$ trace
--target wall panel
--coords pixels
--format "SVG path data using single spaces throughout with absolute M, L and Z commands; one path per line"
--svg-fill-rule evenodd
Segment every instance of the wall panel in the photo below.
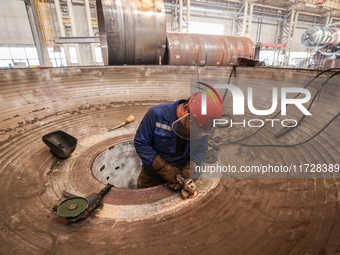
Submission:
M 0 46 L 34 46 L 34 42 L 29 21 L 27 14 L 25 5 L 24 1 L 10 0 L 0 0 Z

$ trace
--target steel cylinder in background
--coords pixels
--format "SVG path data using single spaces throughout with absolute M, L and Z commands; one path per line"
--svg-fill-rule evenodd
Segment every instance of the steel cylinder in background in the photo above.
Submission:
M 167 49 L 164 58 L 163 64 L 176 65 L 188 65 L 211 66 L 225 66 L 233 64 L 237 64 L 237 58 L 239 57 L 254 58 L 254 46 L 252 41 L 248 37 L 238 36 L 215 35 L 195 34 L 171 32 L 166 32 L 167 40 Z
M 164 55 L 166 43 L 165 13 L 163 0 L 131 0 L 127 1 L 121 0 L 96 0 L 98 21 L 103 60 L 105 65 L 120 65 L 127 64 L 131 65 L 146 64 L 159 64 Z
M 336 23 L 328 27 L 313 26 L 313 27 L 307 29 L 303 34 L 301 38 L 301 42 L 304 46 L 309 47 L 319 47 L 332 46 L 330 47 L 338 46 L 340 43 L 340 24 Z

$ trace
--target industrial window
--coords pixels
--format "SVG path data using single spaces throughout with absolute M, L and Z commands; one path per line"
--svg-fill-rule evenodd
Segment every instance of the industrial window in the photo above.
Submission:
M 311 60 L 312 59 L 308 58 L 308 53 L 306 52 L 291 52 L 290 56 L 290 60 L 289 62 L 291 67 L 296 68 L 309 68 L 311 63 L 310 64 Z
M 102 64 L 103 62 L 101 48 L 99 47 L 95 47 L 95 54 L 96 60 L 96 64 Z
M 35 48 L 31 47 L 0 47 L 0 68 L 11 68 L 15 67 L 19 68 L 34 67 L 40 65 L 37 53 Z
M 40 65 L 39 59 L 38 56 L 36 49 L 37 48 L 32 47 L 30 48 L 25 48 L 27 58 L 29 62 L 30 67 L 35 66 L 35 67 Z
M 220 24 L 205 23 L 195 22 L 190 22 L 190 29 L 189 27 L 190 33 L 209 34 L 223 35 L 224 29 L 224 25 Z
M 69 47 L 68 50 L 69 48 L 70 62 L 72 64 L 77 64 L 78 62 L 76 51 L 76 48 L 74 47 Z
M 67 66 L 65 57 L 64 48 L 62 47 L 56 47 L 52 48 L 48 48 L 48 50 L 50 61 L 53 67 L 62 67 Z
M 261 49 L 260 54 L 259 58 L 261 62 L 262 61 L 267 65 L 280 65 L 280 59 L 283 63 L 283 59 L 281 59 L 276 55 L 275 56 L 275 52 L 271 50 L 265 51 L 267 50 L 262 50 Z
M 29 66 L 29 62 L 25 51 L 25 48 L 21 47 L 15 47 L 17 48 L 10 47 L 9 50 L 10 48 L 11 55 L 13 59 L 14 67 L 21 68 L 25 68 Z
M 11 54 L 9 50 L 9 48 L 5 47 L 0 47 L 0 68 L 9 68 L 13 67 L 13 62 Z

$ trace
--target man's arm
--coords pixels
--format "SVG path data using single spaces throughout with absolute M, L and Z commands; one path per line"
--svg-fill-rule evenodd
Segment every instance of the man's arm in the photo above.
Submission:
M 134 138 L 134 146 L 136 150 L 137 153 L 141 159 L 143 163 L 144 164 L 150 167 L 157 156 L 158 155 L 151 145 L 153 140 L 154 132 L 157 119 L 157 114 L 154 109 L 151 108 L 145 115 L 140 124 L 137 130 L 136 134 Z
M 157 153 L 152 146 L 157 117 L 158 116 L 154 109 L 151 108 L 144 117 L 140 124 L 135 136 L 134 141 L 134 145 L 137 153 L 142 160 L 143 164 L 147 165 L 150 168 L 157 172 L 161 177 L 164 181 L 171 183 L 176 183 L 176 174 L 181 172 L 179 169 L 169 164 L 159 155 Z

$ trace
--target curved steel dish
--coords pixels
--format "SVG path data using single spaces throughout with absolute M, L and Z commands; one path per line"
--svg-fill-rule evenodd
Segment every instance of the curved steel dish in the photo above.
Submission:
M 131 0 L 127 1 L 117 0 L 96 0 L 100 39 L 102 50 L 103 60 L 105 65 L 122 65 L 126 64 L 130 65 L 151 64 L 158 64 L 163 58 L 165 49 L 166 39 L 164 4 L 162 0 Z

